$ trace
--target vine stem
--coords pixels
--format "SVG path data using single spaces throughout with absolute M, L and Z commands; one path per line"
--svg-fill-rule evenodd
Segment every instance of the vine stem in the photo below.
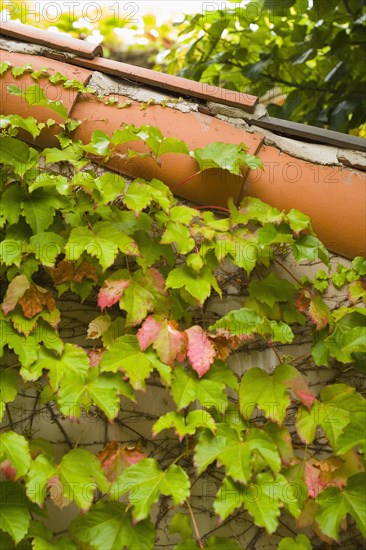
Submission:
M 280 362 L 281 362 L 281 358 L 276 348 L 275 347 L 271 347 L 272 350 L 276 356 L 277 360 Z
M 280 261 L 276 259 L 275 262 L 285 270 L 294 281 L 302 287 L 303 287 L 303 285 L 297 277 L 291 273 L 291 271 L 284 266 Z
M 187 498 L 186 503 L 188 508 L 192 519 L 192 521 L 196 535 L 198 543 L 200 548 L 204 548 L 204 547 L 198 528 L 198 526 L 195 519 L 193 511 L 189 503 L 188 499 Z
M 215 205 L 205 205 L 203 206 L 196 206 L 195 208 L 198 210 L 206 209 L 210 209 L 221 210 L 222 211 L 230 214 L 230 210 L 224 207 L 219 206 Z
M 190 180 L 196 176 L 200 175 L 202 172 L 202 170 L 199 170 L 199 171 L 189 176 L 185 179 L 174 185 L 173 187 L 177 187 L 185 183 Z
M 185 456 L 190 455 L 188 454 L 193 454 L 194 451 L 192 450 L 186 450 L 186 451 L 182 453 L 177 457 L 174 460 L 171 464 L 176 464 L 179 460 Z

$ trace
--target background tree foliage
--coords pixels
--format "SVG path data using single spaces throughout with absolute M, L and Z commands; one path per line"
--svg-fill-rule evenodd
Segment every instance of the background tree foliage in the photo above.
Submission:
M 165 58 L 167 70 L 185 77 L 256 95 L 269 97 L 268 111 L 270 115 L 345 132 L 350 132 L 365 122 L 366 97 L 365 92 L 366 75 L 360 60 L 364 58 L 366 39 L 364 0 L 339 1 L 335 0 L 283 0 L 257 0 L 244 5 L 225 3 L 213 2 L 207 5 L 210 11 L 187 17 L 181 27 L 181 38 L 173 49 L 168 52 Z M 364 135 L 361 130 L 352 133 Z

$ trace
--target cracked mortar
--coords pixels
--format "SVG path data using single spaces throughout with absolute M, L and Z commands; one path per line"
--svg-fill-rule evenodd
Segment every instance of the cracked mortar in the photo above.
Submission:
M 115 94 L 129 97 L 129 98 L 142 103 L 149 103 L 152 99 L 156 105 L 161 105 L 178 110 L 184 113 L 198 111 L 198 104 L 180 100 L 173 99 L 158 91 L 144 87 L 141 85 L 132 81 L 128 84 L 120 79 L 116 79 L 97 71 L 94 71 L 87 85 L 93 88 L 99 93 L 106 96 Z
M 249 133 L 261 133 L 264 137 L 264 144 L 275 147 L 282 152 L 302 160 L 321 165 L 345 166 L 362 170 L 366 170 L 366 153 L 351 151 L 347 149 L 341 149 L 326 145 L 309 143 L 299 140 L 280 136 L 271 131 L 255 125 L 255 121 L 261 118 L 265 119 L 266 115 L 261 116 L 260 113 L 267 110 L 261 105 L 257 106 L 263 108 L 258 110 L 258 117 L 256 109 L 252 116 L 240 109 L 214 104 L 216 109 L 212 110 L 212 104 L 209 104 L 210 108 L 217 118 L 226 122 L 237 128 L 240 128 Z
M 18 53 L 30 55 L 35 55 L 48 57 L 53 58 L 60 60 L 60 57 L 64 57 L 66 60 L 76 57 L 73 53 L 63 52 L 61 56 L 59 49 L 57 50 L 43 46 L 23 42 L 19 42 L 8 40 L 9 39 L 0 38 L 0 49 L 6 50 L 10 53 Z

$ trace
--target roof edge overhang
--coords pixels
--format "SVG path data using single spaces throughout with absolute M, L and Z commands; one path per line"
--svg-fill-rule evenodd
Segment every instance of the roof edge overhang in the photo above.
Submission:
M 175 154 L 166 154 L 160 168 L 148 159 L 112 160 L 107 163 L 108 168 L 132 177 L 158 178 L 168 184 L 177 195 L 204 205 L 226 205 L 229 195 L 238 203 L 245 194 L 255 196 L 281 209 L 297 208 L 312 217 L 315 232 L 331 250 L 347 257 L 366 254 L 365 234 L 366 196 L 364 159 L 365 141 L 359 138 L 349 139 L 349 147 L 342 147 L 335 132 L 331 132 L 330 139 L 336 139 L 334 145 L 343 148 L 339 151 L 320 144 L 322 140 L 309 126 L 281 121 L 264 116 L 255 117 L 252 110 L 258 99 L 249 108 L 242 105 L 243 95 L 226 90 L 230 99 L 220 89 L 208 88 L 209 96 L 200 83 L 101 58 L 84 51 L 85 42 L 72 39 L 65 54 L 56 34 L 31 28 L 31 32 L 22 30 L 22 39 L 16 37 L 13 28 L 15 23 L 6 23 L 1 29 L 1 33 L 10 46 L 1 54 L 15 65 L 31 64 L 36 68 L 44 67 L 47 56 L 50 72 L 58 72 L 87 84 L 94 75 L 102 73 L 112 76 L 115 82 L 132 82 L 137 91 L 147 85 L 146 92 L 164 89 L 200 102 L 197 107 L 183 111 L 157 104 L 141 110 L 141 100 L 135 99 L 128 108 L 119 110 L 114 106 L 98 102 L 93 94 L 81 94 L 58 85 L 59 98 L 66 104 L 69 116 L 84 121 L 74 134 L 76 138 L 88 143 L 93 131 L 100 128 L 110 134 L 125 122 L 137 125 L 148 124 L 160 127 L 164 135 L 177 137 L 186 141 L 192 149 L 216 141 L 246 144 L 250 153 L 258 155 L 264 163 L 265 170 L 246 171 L 241 178 L 218 170 L 210 170 L 177 188 L 175 183 L 191 176 L 198 170 L 194 160 Z M 18 96 L 8 96 L 8 100 L 2 106 L 2 114 L 28 114 L 45 121 L 52 115 L 47 108 L 34 107 L 28 108 Z M 6 93 L 7 85 L 21 82 L 23 87 L 34 83 L 28 73 L 15 80 L 9 70 L 1 80 L 3 98 Z M 268 128 L 278 135 L 288 136 L 296 130 L 297 139 L 280 138 L 292 144 L 288 152 L 268 137 Z M 239 112 L 234 119 L 212 113 L 209 105 L 214 103 Z M 302 157 L 302 151 L 307 141 L 317 145 L 321 152 L 316 159 Z M 44 131 L 34 144 L 42 146 L 58 143 L 52 130 Z M 20 54 L 11 52 L 14 39 L 25 46 Z M 28 54 L 27 43 L 40 45 L 40 49 Z M 353 162 L 346 149 L 354 149 L 358 161 Z M 330 153 L 331 161 L 323 163 L 319 157 Z M 122 102 L 128 98 L 122 94 L 117 86 L 117 96 Z M 75 57 L 75 41 L 81 45 Z M 39 85 L 44 86 L 49 82 L 39 79 Z M 317 129 L 329 138 L 329 131 Z M 46 32 L 48 47 L 39 42 L 45 40 Z M 348 160 L 343 163 L 337 160 L 343 156 Z M 200 98 L 196 92 L 197 85 L 200 89 Z

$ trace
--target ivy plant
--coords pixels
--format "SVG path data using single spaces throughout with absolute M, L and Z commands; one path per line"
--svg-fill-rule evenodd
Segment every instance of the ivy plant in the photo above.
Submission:
M 366 353 L 364 316 L 366 262 L 358 256 L 350 266 L 331 267 L 329 253 L 313 232 L 310 218 L 295 209 L 284 212 L 248 196 L 237 206 L 232 200 L 217 216 L 211 208 L 199 208 L 179 202 L 161 180 L 128 179 L 98 168 L 98 163 L 121 154 L 120 144 L 129 144 L 125 158 L 143 154 L 159 162 L 164 154 L 173 152 L 194 157 L 199 171 L 215 166 L 239 175 L 241 168 L 261 168 L 260 160 L 248 154 L 244 144 L 215 143 L 192 152 L 180 139 L 165 138 L 157 127 L 123 125 L 111 135 L 96 129 L 87 145 L 72 136 L 82 121 L 68 120 L 63 104 L 50 102 L 38 83 L 23 91 L 12 85 L 8 93 L 23 94 L 27 102 L 51 109 L 47 126 L 53 126 L 52 110 L 65 118 L 57 129 L 59 146 L 42 149 L 29 145 L 19 137 L 37 138 L 46 126 L 32 117 L 1 116 L 0 153 L 2 195 L 0 215 L 1 338 L 0 411 L 5 423 L 0 437 L 1 499 L 0 526 L 4 548 L 116 550 L 157 548 L 156 531 L 166 516 L 175 550 L 243 548 L 240 537 L 226 538 L 202 531 L 191 500 L 196 481 L 208 478 L 216 485 L 209 512 L 227 526 L 241 516 L 269 535 L 277 532 L 282 516 L 295 518 L 298 528 L 313 528 L 312 543 L 304 534 L 280 539 L 278 548 L 306 550 L 319 541 L 338 541 L 347 525 L 354 525 L 361 535 L 366 536 L 364 493 L 365 399 L 355 385 L 347 385 L 342 377 L 349 370 L 361 377 Z M 122 401 L 133 404 L 150 385 L 161 388 L 171 410 L 153 421 L 150 435 L 167 434 L 168 452 L 150 452 L 148 445 L 129 446 L 109 437 L 95 453 L 65 435 L 69 450 L 60 455 L 60 449 L 12 418 L 12 407 L 27 389 L 34 392 L 35 408 L 41 404 L 65 436 L 60 418 L 78 422 L 82 416 L 93 413 L 113 426 L 120 422 Z M 95 313 L 77 343 L 61 330 L 67 317 L 66 300 L 80 305 L 91 304 Z M 223 316 L 209 317 L 206 306 L 210 298 L 227 296 L 228 273 L 237 280 L 243 300 L 242 306 Z M 235 354 L 243 356 L 255 346 L 273 350 L 277 362 L 266 370 L 254 366 L 238 374 L 229 358 Z M 53 533 L 46 525 L 50 501 L 61 509 L 74 503 L 79 510 L 66 533 Z M 5 62 L 0 66 L 3 73 L 11 69 L 15 79 L 28 70 L 34 79 L 88 90 L 46 71 L 34 73 L 30 66 L 13 68 Z M 282 354 L 279 346 L 296 343 L 297 335 L 308 334 L 313 346 L 306 358 Z M 333 377 L 317 396 L 308 384 L 308 370 L 332 367 Z M 323 296 L 330 284 L 343 293 L 339 305 L 331 309 Z M 304 268 L 304 278 L 298 278 L 282 263 L 289 254 Z M 308 263 L 324 264 L 313 279 L 306 276 Z M 133 151 L 136 140 L 144 142 L 146 153 Z

